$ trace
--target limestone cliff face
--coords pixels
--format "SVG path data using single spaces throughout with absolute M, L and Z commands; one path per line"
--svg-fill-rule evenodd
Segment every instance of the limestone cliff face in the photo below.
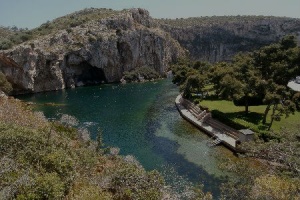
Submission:
M 19 45 L 10 50 L 0 51 L 0 69 L 12 84 L 15 93 L 41 92 L 104 82 L 118 82 L 122 77 L 124 72 L 143 66 L 151 67 L 161 74 L 166 72 L 169 64 L 182 56 L 189 55 L 191 59 L 213 62 L 231 60 L 234 55 L 239 52 L 251 51 L 277 41 L 283 36 L 289 34 L 297 34 L 300 42 L 300 19 L 255 16 L 215 17 L 207 17 L 170 20 L 155 20 L 150 17 L 148 11 L 141 9 L 132 9 L 116 12 L 98 20 L 89 21 L 75 27 L 63 29 L 59 31 Z M 77 16 L 72 16 L 74 20 Z
M 91 21 L 79 26 L 70 29 L 62 30 L 52 35 L 48 35 L 28 43 L 19 45 L 10 50 L 0 52 L 0 69 L 7 77 L 9 81 L 13 84 L 15 93 L 23 93 L 56 90 L 88 84 L 94 84 L 102 82 L 114 82 L 119 81 L 122 77 L 123 73 L 139 67 L 146 66 L 153 68 L 161 74 L 166 72 L 170 62 L 176 61 L 178 57 L 183 56 L 186 52 L 168 33 L 159 28 L 157 24 L 149 15 L 148 11 L 141 9 L 131 9 L 109 18 L 102 19 L 98 21 Z
M 171 20 L 158 20 L 164 30 L 170 33 L 174 39 L 178 40 L 179 43 L 190 52 L 190 57 L 195 60 L 204 60 L 212 62 L 231 60 L 236 53 L 240 52 L 252 51 L 261 47 L 277 41 L 285 35 L 289 34 L 300 35 L 300 19 L 274 17 L 254 16 L 227 16 L 222 17 L 206 17 Z

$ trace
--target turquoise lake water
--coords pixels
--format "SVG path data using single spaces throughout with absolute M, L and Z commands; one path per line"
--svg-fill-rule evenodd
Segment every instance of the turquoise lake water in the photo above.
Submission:
M 95 139 L 97 134 L 97 128 L 103 129 L 103 139 L 106 146 L 120 147 L 120 154 L 125 155 L 129 154 L 135 156 L 144 167 L 148 170 L 156 169 L 162 173 L 169 184 L 176 188 L 181 189 L 187 184 L 204 184 L 204 190 L 212 192 L 215 196 L 219 196 L 219 187 L 224 173 L 218 169 L 219 157 L 227 156 L 231 154 L 228 150 L 222 147 L 210 148 L 207 144 L 209 137 L 198 130 L 181 118 L 175 106 L 174 102 L 176 97 L 179 93 L 177 86 L 172 84 L 170 79 L 166 79 L 158 82 L 136 83 L 122 85 L 114 84 L 84 87 L 59 91 L 18 96 L 17 98 L 27 101 L 33 102 L 37 104 L 36 109 L 43 111 L 46 117 L 51 118 L 58 118 L 62 113 L 74 116 L 80 121 L 80 125 L 88 128 L 91 133 L 91 138 Z M 45 106 L 44 103 L 51 103 L 60 104 L 57 106 Z

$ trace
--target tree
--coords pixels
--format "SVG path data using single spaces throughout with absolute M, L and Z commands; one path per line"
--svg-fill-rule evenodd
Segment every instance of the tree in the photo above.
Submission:
M 240 87 L 234 90 L 237 92 L 233 95 L 233 99 L 237 100 L 242 98 L 244 100 L 243 102 L 245 107 L 245 111 L 247 114 L 249 110 L 250 98 L 250 97 L 259 96 L 260 96 L 259 88 L 261 87 L 261 73 L 260 73 L 256 70 L 255 69 L 253 65 L 253 59 L 250 54 L 238 54 L 235 58 L 233 63 L 234 75 L 233 80 L 237 80 L 234 82 L 239 82 L 239 84 L 232 85 L 231 87 Z
M 256 72 L 253 66 L 253 62 L 250 54 L 238 54 L 235 58 L 232 64 L 225 63 L 221 63 L 217 64 L 212 68 L 211 79 L 213 83 L 218 95 L 222 98 L 226 99 L 235 100 L 244 99 L 245 112 L 248 113 L 249 102 L 249 98 L 258 94 L 257 88 L 258 88 L 260 78 L 260 74 Z
M 281 43 L 274 44 L 264 47 L 259 50 L 254 52 L 253 56 L 254 66 L 261 74 L 263 86 L 261 91 L 264 97 L 264 101 L 267 105 L 265 110 L 263 119 L 263 123 L 266 123 L 267 116 L 273 105 L 271 121 L 271 126 L 274 119 L 280 120 L 281 113 L 285 113 L 287 117 L 289 113 L 293 112 L 294 108 L 290 101 L 292 96 L 287 85 L 289 81 L 297 75 L 300 71 L 300 67 L 299 63 L 300 57 L 300 51 L 295 40 L 295 36 L 286 36 L 279 42 Z
M 264 101 L 268 103 L 264 113 L 263 122 L 264 123 L 266 123 L 266 119 L 268 114 L 271 109 L 273 105 L 271 117 L 271 121 L 268 127 L 269 131 L 274 121 L 275 120 L 279 121 L 280 120 L 282 115 L 283 115 L 284 113 L 287 118 L 291 112 L 292 114 L 295 110 L 295 104 L 290 100 L 291 98 L 291 94 L 287 87 L 285 86 L 274 83 L 273 80 L 269 80 L 265 87 L 265 94 Z
M 292 99 L 296 106 L 296 108 L 299 112 L 300 110 L 300 92 L 298 92 L 294 94 Z
M 195 74 L 188 76 L 186 81 L 185 82 L 182 86 L 183 94 L 183 96 L 188 98 L 191 97 L 192 92 L 203 93 L 203 89 L 205 84 L 206 78 L 205 76 L 198 74 Z M 203 97 L 203 94 L 202 95 Z
M 216 91 L 216 95 L 222 97 L 226 97 L 230 96 L 231 95 L 227 92 L 231 90 L 228 88 L 226 88 L 227 85 L 223 78 L 227 75 L 227 79 L 228 77 L 232 77 L 234 72 L 232 67 L 229 63 L 223 62 L 219 62 L 221 63 L 217 63 L 211 67 L 209 71 L 209 76 L 208 74 L 211 83 L 213 83 L 215 91 Z
M 226 99 L 230 99 L 231 100 L 235 98 L 239 98 L 242 92 L 243 85 L 241 81 L 234 75 L 236 74 L 225 74 L 225 76 L 223 76 L 219 83 L 220 93 L 221 97 Z
M 182 85 L 187 80 L 188 76 L 192 75 L 193 74 L 197 74 L 197 72 L 196 70 L 192 68 L 187 66 L 188 65 L 176 65 L 172 67 L 173 77 L 172 82 L 178 85 Z
M 197 71 L 201 74 L 204 74 L 208 72 L 208 71 L 211 66 L 211 64 L 207 62 L 196 61 L 193 65 L 193 68 L 197 70 L 199 70 Z

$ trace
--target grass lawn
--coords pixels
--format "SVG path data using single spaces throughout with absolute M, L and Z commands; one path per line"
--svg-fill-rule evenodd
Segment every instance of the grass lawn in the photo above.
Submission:
M 273 124 L 272 129 L 276 131 L 280 130 L 280 128 L 288 128 L 290 130 L 300 130 L 300 112 L 295 112 L 295 114 L 294 115 L 290 115 L 288 118 L 282 117 L 281 121 L 277 122 L 276 120 Z
M 250 106 L 248 115 L 244 114 L 245 107 L 241 106 L 235 106 L 232 101 L 220 100 L 204 100 L 200 102 L 200 105 L 207 107 L 211 110 L 217 110 L 223 113 L 231 120 L 237 123 L 250 128 L 255 131 L 262 130 L 266 130 L 268 126 L 262 124 L 263 114 L 266 107 L 265 105 L 255 106 Z M 281 128 L 285 127 L 291 130 L 299 130 L 300 126 L 300 112 L 296 112 L 294 115 L 290 115 L 288 118 L 282 117 L 281 121 L 274 121 L 271 129 L 276 132 L 280 130 Z M 267 122 L 270 122 L 270 116 L 271 110 L 267 119 Z

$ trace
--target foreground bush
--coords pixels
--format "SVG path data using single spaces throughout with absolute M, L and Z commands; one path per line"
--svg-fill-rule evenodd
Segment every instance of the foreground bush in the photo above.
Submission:
M 87 139 L 86 134 L 86 130 L 82 129 L 77 130 L 68 124 L 64 125 L 58 122 L 49 123 L 41 113 L 34 113 L 22 103 L 13 99 L 0 99 L 0 199 L 80 199 L 161 199 L 163 195 L 164 182 L 158 172 L 146 172 L 134 158 L 129 159 L 125 159 L 117 154 L 119 152 L 104 155 L 96 142 Z M 64 122 L 69 121 L 70 117 L 64 115 L 62 118 Z
M 300 181 L 299 176 L 289 177 L 283 174 L 282 171 L 277 171 L 277 167 L 266 162 L 259 162 L 258 160 L 252 159 L 251 162 L 245 160 L 245 159 L 241 159 L 237 161 L 232 160 L 225 162 L 224 168 L 236 174 L 236 176 L 228 182 L 223 184 L 221 188 L 222 192 L 221 199 L 229 199 L 227 200 L 236 199 L 248 199 L 252 200 L 271 199 L 281 200 L 290 199 L 300 199 Z

